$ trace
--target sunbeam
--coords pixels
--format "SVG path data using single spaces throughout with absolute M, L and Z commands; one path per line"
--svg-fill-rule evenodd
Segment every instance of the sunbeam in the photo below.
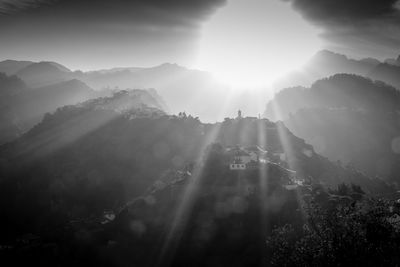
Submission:
M 160 266 L 168 266 L 175 255 L 176 250 L 180 243 L 180 239 L 186 227 L 187 221 L 192 211 L 193 205 L 196 200 L 204 169 L 203 161 L 209 157 L 206 152 L 207 152 L 206 148 L 217 140 L 221 130 L 221 124 L 218 124 L 212 127 L 211 132 L 207 133 L 206 137 L 197 156 L 197 162 L 201 162 L 196 167 L 183 193 L 182 199 L 174 211 L 173 219 L 165 238 L 157 265 Z M 231 99 L 231 95 L 228 95 L 222 106 L 221 113 L 225 113 L 225 108 L 228 107 Z

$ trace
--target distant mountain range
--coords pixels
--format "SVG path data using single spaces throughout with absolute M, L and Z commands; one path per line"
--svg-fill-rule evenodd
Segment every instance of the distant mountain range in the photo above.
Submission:
M 189 69 L 175 64 L 166 63 L 158 66 L 147 68 L 135 67 L 115 68 L 84 72 L 80 71 L 72 71 L 59 63 L 51 62 L 38 62 L 6 60 L 0 63 L 0 71 L 10 75 L 15 75 L 22 79 L 29 87 L 33 88 L 46 86 L 74 79 L 82 81 L 95 91 L 108 90 L 122 90 L 130 88 L 142 89 L 155 88 L 162 98 L 171 113 L 176 114 L 180 112 L 185 112 L 199 117 L 204 121 L 214 122 L 227 116 L 235 114 L 238 109 L 242 109 L 248 114 L 256 116 L 260 113 L 260 103 L 254 104 L 269 95 L 268 90 L 258 91 L 257 96 L 251 93 L 252 89 L 242 92 L 230 90 L 228 86 L 217 81 L 212 74 L 202 71 Z M 339 73 L 345 73 L 361 75 L 376 80 L 380 80 L 399 88 L 400 84 L 400 67 L 397 59 L 389 59 L 384 62 L 371 58 L 356 60 L 323 49 L 310 59 L 301 71 L 291 73 L 276 82 L 273 87 L 278 91 L 283 88 L 297 86 L 309 86 L 317 80 Z M 225 99 L 230 103 L 221 103 Z
M 41 87 L 33 88 L 28 87 L 21 79 L 16 76 L 8 76 L 0 73 L 0 144 L 13 140 L 30 129 L 42 120 L 43 116 L 47 113 L 54 112 L 58 108 L 68 105 L 79 103 L 89 99 L 112 94 L 114 90 L 95 91 L 80 80 L 75 79 L 63 81 L 54 84 Z M 144 103 L 150 103 L 160 109 L 165 110 L 168 108 L 155 90 L 143 91 L 145 90 L 134 90 L 133 92 L 142 96 L 141 101 Z M 27 74 L 29 70 L 38 68 L 49 71 L 46 75 L 40 72 L 42 77 L 57 70 L 67 72 L 64 68 L 52 63 L 38 63 L 17 72 Z M 153 104 L 157 102 L 157 105 Z
M 72 71 L 62 65 L 52 62 L 44 62 L 32 63 L 8 60 L 0 63 L 0 72 L 4 72 L 9 75 L 15 75 L 22 79 L 31 88 L 46 86 L 73 79 L 77 79 L 83 82 L 96 91 L 111 90 L 122 90 L 131 88 L 144 89 L 155 88 L 160 95 L 169 107 L 169 111 L 176 114 L 180 112 L 186 112 L 197 116 L 201 116 L 204 121 L 214 121 L 218 119 L 223 119 L 226 115 L 221 108 L 220 100 L 226 97 L 227 87 L 216 81 L 210 73 L 197 70 L 191 70 L 174 64 L 166 63 L 155 67 L 147 68 L 139 68 L 135 67 L 127 68 L 115 68 L 104 70 L 83 72 L 81 71 Z M 239 107 L 234 107 L 230 110 L 230 114 L 234 114 Z M 208 102 L 206 107 L 203 103 Z
M 303 67 L 301 71 L 293 72 L 283 77 L 274 84 L 277 89 L 296 86 L 309 86 L 315 81 L 335 74 L 342 73 L 355 74 L 371 78 L 371 79 L 383 81 L 400 89 L 400 80 L 398 79 L 400 71 L 399 59 L 388 59 L 383 62 L 373 58 L 367 58 L 358 60 L 350 58 L 346 56 L 326 50 L 322 50 L 312 57 Z

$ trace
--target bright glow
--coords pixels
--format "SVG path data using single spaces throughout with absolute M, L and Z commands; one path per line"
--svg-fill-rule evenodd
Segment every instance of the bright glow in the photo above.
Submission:
M 314 54 L 320 49 L 320 43 L 316 30 L 305 22 L 288 4 L 281 1 L 269 0 L 230 0 L 227 6 L 219 11 L 203 28 L 196 68 L 210 71 L 222 81 L 234 86 L 259 86 L 268 85 L 281 76 L 300 67 Z

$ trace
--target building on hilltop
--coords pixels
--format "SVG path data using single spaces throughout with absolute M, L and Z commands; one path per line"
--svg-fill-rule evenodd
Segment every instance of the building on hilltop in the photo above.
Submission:
M 242 116 L 242 112 L 243 111 L 239 110 L 238 111 L 237 119 L 242 119 L 243 117 Z
M 262 150 L 262 149 L 257 146 L 253 146 L 244 148 L 237 146 L 236 147 L 230 148 L 227 149 L 227 153 L 230 159 L 230 169 L 233 170 L 244 170 L 248 168 L 255 168 L 259 165 L 260 159 L 264 159 L 266 157 L 267 151 Z

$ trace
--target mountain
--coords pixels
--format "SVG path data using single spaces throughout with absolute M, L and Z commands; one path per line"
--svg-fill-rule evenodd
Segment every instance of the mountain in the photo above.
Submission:
M 355 75 L 347 74 L 337 74 L 328 78 L 316 81 L 310 88 L 299 87 L 287 88 L 276 94 L 273 100 L 268 103 L 265 115 L 274 120 L 281 120 L 286 118 L 290 113 L 294 113 L 301 108 L 317 107 L 321 108 L 338 109 L 343 108 L 365 110 L 373 110 L 396 111 L 400 109 L 400 92 L 395 88 L 379 81 L 374 82 L 370 79 Z
M 54 111 L 59 107 L 66 105 L 73 104 L 86 100 L 96 95 L 93 90 L 83 83 L 77 80 L 72 80 L 44 87 L 33 89 L 26 87 L 25 83 L 15 76 L 8 77 L 6 76 L 1 76 L 0 79 L 1 98 L 0 103 L 0 126 L 1 130 L 0 139 L 0 144 L 11 141 L 28 130 L 40 121 L 45 113 Z
M 10 76 L 10 75 L 14 75 L 19 71 L 24 68 L 34 63 L 30 61 L 22 61 L 10 60 L 0 61 L 0 72 L 4 73 Z
M 26 92 L 28 89 L 25 84 L 22 80 L 15 76 L 8 76 L 0 72 L 0 144 L 14 139 L 18 137 L 20 130 L 17 119 L 12 111 L 12 103 L 11 99 L 15 98 L 16 95 Z
M 285 89 L 275 95 L 274 99 L 268 103 L 265 115 L 269 118 L 276 120 L 283 120 L 286 126 L 297 135 L 303 138 L 315 147 L 316 151 L 332 160 L 339 160 L 345 164 L 349 164 L 363 171 L 370 176 L 380 176 L 392 182 L 399 182 L 398 178 L 400 173 L 400 158 L 398 146 L 398 139 L 400 135 L 400 92 L 394 88 L 381 82 L 374 82 L 369 79 L 354 75 L 338 74 L 326 79 L 317 81 L 309 88 L 291 88 Z
M 134 67 L 106 69 L 95 71 L 81 72 L 83 71 L 71 71 L 59 64 L 51 62 L 40 62 L 33 63 L 17 72 L 16 75 L 24 81 L 29 87 L 33 88 L 47 86 L 73 79 L 78 79 L 97 91 L 103 91 L 123 90 L 131 88 L 136 88 L 145 89 L 154 88 L 165 102 L 165 107 L 168 107 L 169 112 L 176 114 L 183 112 L 189 113 L 195 116 L 201 117 L 203 121 L 212 122 L 225 119 L 225 117 L 234 115 L 238 109 L 242 109 L 246 114 L 251 114 L 256 115 L 262 112 L 264 103 L 260 101 L 270 93 L 266 90 L 258 90 L 256 95 L 252 90 L 244 91 L 235 90 L 224 84 L 216 80 L 212 74 L 207 72 L 186 68 L 176 64 L 166 63 L 158 66 L 146 68 Z
M 344 55 L 325 50 L 321 50 L 316 54 L 303 66 L 301 71 L 294 72 L 284 77 L 275 83 L 275 88 L 283 88 L 297 86 L 310 86 L 315 81 L 335 74 L 342 73 L 355 74 L 363 76 L 367 76 L 373 69 L 373 68 L 382 63 L 376 59 L 368 58 L 359 60 L 351 59 Z
M 57 63 L 53 62 L 39 62 L 37 63 L 33 63 L 18 71 L 16 75 L 27 83 L 31 87 L 38 87 L 45 86 L 64 81 L 72 79 L 71 75 L 71 71 L 67 68 Z
M 400 71 L 400 65 L 394 65 L 386 63 L 384 63 L 378 65 L 368 73 L 368 76 L 372 78 L 373 79 L 384 81 L 389 84 L 397 88 L 400 88 L 400 77 L 399 79 Z
M 27 90 L 27 87 L 25 83 L 20 79 L 16 76 L 8 76 L 4 73 L 0 73 L 0 96 L 4 97 L 17 94 L 25 90 Z
M 310 192 L 309 186 L 299 187 L 299 191 L 290 191 L 291 179 L 309 181 L 323 188 L 336 186 L 342 182 L 360 184 L 365 191 L 374 194 L 393 192 L 391 188 L 379 179 L 372 179 L 353 169 L 340 166 L 315 153 L 312 147 L 292 134 L 282 123 L 274 123 L 265 119 L 244 118 L 228 119 L 221 123 L 205 124 L 189 115 L 169 116 L 155 107 L 149 106 L 140 99 L 151 99 L 149 95 L 143 97 L 139 92 L 121 92 L 109 97 L 95 99 L 76 105 L 59 108 L 55 113 L 46 115 L 41 123 L 15 141 L 0 147 L 0 207 L 5 220 L 0 220 L 1 242 L 11 244 L 17 240 L 26 240 L 30 251 L 31 241 L 30 236 L 34 235 L 39 252 L 49 242 L 71 257 L 65 257 L 70 261 L 81 260 L 99 249 L 107 252 L 103 257 L 122 260 L 130 257 L 129 263 L 141 263 L 145 260 L 163 259 L 165 255 L 158 250 L 166 247 L 169 254 L 175 243 L 154 242 L 172 240 L 167 236 L 180 237 L 174 231 L 180 229 L 180 223 L 195 214 L 194 221 L 216 214 L 215 231 L 223 235 L 214 237 L 231 249 L 248 247 L 249 242 L 264 242 L 264 232 L 260 233 L 257 225 L 263 221 L 259 215 L 264 214 L 270 218 L 269 230 L 276 224 L 282 225 L 290 218 L 303 221 L 298 194 L 303 190 Z M 229 147 L 255 147 L 263 153 L 267 153 L 268 161 L 261 161 L 247 171 L 239 172 L 230 170 Z M 206 233 L 188 242 L 183 242 L 190 250 L 208 243 Z M 125 253 L 123 248 L 140 246 L 142 253 Z M 192 221 L 187 229 L 199 229 L 200 225 Z M 246 232 L 241 231 L 244 220 Z M 225 237 L 234 232 L 233 239 Z M 99 259 L 93 255 L 89 261 Z M 114 219 L 116 224 L 106 224 Z M 60 257 L 50 253 L 48 257 Z M 252 257 L 244 257 L 251 263 Z M 114 251 L 113 245 L 121 248 Z M 254 239 L 257 233 L 260 239 Z M 212 228 L 201 228 L 208 231 Z
M 85 73 L 77 77 L 95 89 L 110 88 L 116 87 L 121 89 L 132 88 L 155 88 L 168 105 L 170 112 L 176 114 L 180 112 L 186 112 L 201 117 L 206 121 L 214 121 L 218 119 L 222 119 L 229 114 L 234 114 L 239 107 L 237 105 L 230 110 L 222 110 L 221 104 L 219 100 L 225 97 L 228 89 L 223 85 L 217 82 L 209 73 L 196 70 L 191 70 L 175 64 L 166 63 L 155 67 L 150 68 L 132 69 L 132 68 L 106 72 L 104 71 Z
M 386 63 L 390 65 L 396 66 L 400 66 L 400 56 L 396 58 L 390 58 L 385 60 L 384 63 Z

